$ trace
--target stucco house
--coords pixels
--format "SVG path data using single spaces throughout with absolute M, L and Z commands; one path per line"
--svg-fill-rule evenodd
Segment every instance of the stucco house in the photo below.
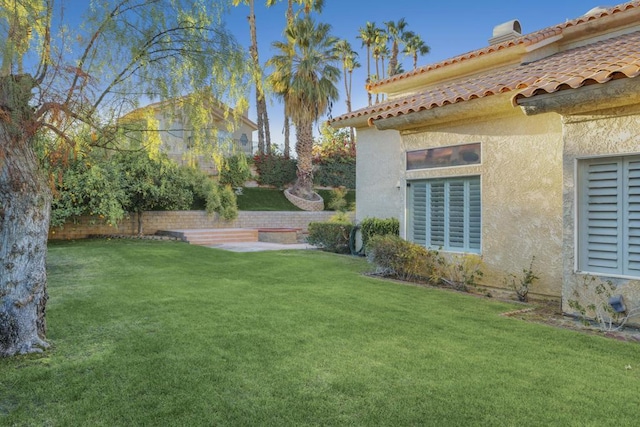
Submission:
M 218 171 L 212 155 L 204 150 L 198 150 L 194 142 L 195 132 L 185 111 L 189 106 L 189 97 L 154 103 L 136 109 L 128 113 L 119 120 L 120 125 L 125 127 L 129 124 L 143 123 L 143 128 L 155 130 L 150 133 L 159 138 L 160 150 L 167 154 L 169 158 L 182 165 L 195 165 L 209 175 L 215 175 Z M 249 119 L 246 112 L 236 119 L 232 117 L 233 111 L 223 104 L 216 102 L 208 110 L 209 118 L 203 129 L 205 145 L 210 144 L 217 146 L 223 154 L 228 155 L 236 153 L 243 153 L 248 156 L 252 156 L 254 152 L 253 132 L 257 131 L 257 125 Z M 130 126 L 129 134 L 135 134 L 136 126 Z
M 451 252 L 480 254 L 486 267 L 484 285 L 500 287 L 506 274 L 522 272 L 535 256 L 534 272 L 541 277 L 531 292 L 562 299 L 565 311 L 574 288 L 592 276 L 622 284 L 640 279 L 640 0 L 608 8 L 596 8 L 575 19 L 522 36 L 518 20 L 496 26 L 489 46 L 368 85 L 369 92 L 387 94 L 384 102 L 337 117 L 330 122 L 335 127 L 356 127 L 358 138 L 357 167 L 357 221 L 367 217 L 395 217 L 400 220 L 402 237 L 426 246 Z

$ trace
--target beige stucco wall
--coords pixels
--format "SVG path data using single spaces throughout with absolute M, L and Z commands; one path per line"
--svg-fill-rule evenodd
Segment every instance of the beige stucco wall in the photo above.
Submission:
M 636 105 L 585 114 L 563 117 L 564 135 L 564 156 L 563 227 L 564 231 L 563 252 L 564 263 L 563 270 L 563 309 L 568 312 L 572 311 L 568 305 L 568 300 L 572 298 L 574 289 L 584 286 L 585 274 L 577 273 L 576 256 L 577 258 L 576 244 L 580 244 L 576 238 L 577 215 L 576 208 L 576 169 L 580 159 L 621 155 L 640 155 L 640 105 Z M 623 290 L 639 286 L 638 281 L 592 273 L 602 281 L 610 280 Z M 640 295 L 636 295 L 626 294 L 626 299 L 636 299 L 629 302 L 634 306 L 640 306 Z
M 357 194 L 356 220 L 360 221 L 366 217 L 389 218 L 396 218 L 400 220 L 403 214 L 404 190 L 403 174 L 404 164 L 404 157 L 400 135 L 397 130 L 379 131 L 374 128 L 360 128 L 356 130 L 358 135 L 357 154 L 356 181 Z
M 517 109 L 511 109 L 506 116 L 487 120 L 473 119 L 403 132 L 401 141 L 389 137 L 387 132 L 359 131 L 357 183 L 358 195 L 358 218 L 369 216 L 399 216 L 402 236 L 407 237 L 407 225 L 405 220 L 406 182 L 419 179 L 471 175 L 480 175 L 482 184 L 482 255 L 485 266 L 483 284 L 492 287 L 503 287 L 507 273 L 521 274 L 535 256 L 534 271 L 541 279 L 533 286 L 532 293 L 556 297 L 560 296 L 562 284 L 562 128 L 559 114 L 551 114 L 526 117 Z M 405 171 L 405 151 L 477 142 L 482 143 L 482 165 Z M 395 188 L 399 181 L 402 190 Z

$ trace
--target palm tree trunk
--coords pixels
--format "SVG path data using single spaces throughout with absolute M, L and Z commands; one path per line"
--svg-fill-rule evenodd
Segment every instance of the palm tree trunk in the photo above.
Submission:
M 371 83 L 370 82 L 371 74 L 370 70 L 371 70 L 370 60 L 371 58 L 370 46 L 371 45 L 367 44 L 367 84 Z M 371 92 L 367 91 L 368 97 L 368 106 L 372 106 L 372 96 Z
M 271 143 L 270 134 L 269 121 L 267 111 L 266 102 L 263 94 L 261 98 L 261 108 L 263 117 L 262 124 L 264 129 L 265 145 L 265 152 L 270 155 L 271 151 Z
M 398 63 L 398 58 L 399 50 L 398 43 L 395 39 L 392 44 L 391 57 L 390 55 L 388 71 L 389 76 L 395 75 Z
M 352 110 L 351 95 L 352 85 L 353 69 L 349 69 L 349 77 L 348 90 L 346 94 L 347 100 L 347 111 L 349 114 Z M 355 136 L 354 129 L 355 128 L 351 127 L 349 128 L 350 132 L 350 141 L 352 145 L 355 141 Z
M 40 169 L 33 147 L 33 125 L 29 103 L 34 82 L 30 76 L 0 76 L 0 295 L 0 356 L 38 352 L 49 346 L 44 340 L 46 329 L 45 310 L 48 297 L 45 265 L 51 201 L 52 197 L 46 178 Z
M 290 120 L 289 116 L 285 114 L 284 121 L 284 153 L 283 153 L 285 158 L 290 158 L 290 126 L 291 128 Z
M 312 127 L 313 123 L 311 121 L 303 123 L 296 123 L 296 133 L 297 139 L 296 143 L 297 163 L 297 180 L 291 191 L 295 196 L 308 200 L 313 200 L 313 175 L 312 152 L 313 140 Z
M 264 101 L 264 95 L 261 82 L 262 76 L 260 70 L 261 69 L 259 61 L 255 15 L 254 4 L 254 0 L 249 1 L 250 12 L 248 18 L 250 29 L 250 36 L 251 40 L 250 51 L 254 68 L 256 92 L 256 108 L 258 132 L 258 152 L 263 155 L 265 151 L 265 128 L 264 119 L 266 116 L 266 112 L 263 112 L 263 108 L 266 109 L 266 104 Z

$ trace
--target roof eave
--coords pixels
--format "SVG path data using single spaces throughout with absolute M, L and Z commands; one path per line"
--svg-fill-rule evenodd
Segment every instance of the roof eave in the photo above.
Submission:
M 609 109 L 634 104 L 640 104 L 640 77 L 633 78 L 623 78 L 606 82 L 601 84 L 597 83 L 574 89 L 567 89 L 556 92 L 535 95 L 529 98 L 516 95 L 513 99 L 513 104 L 519 106 L 523 112 L 528 116 L 553 112 L 564 115 L 573 115 Z

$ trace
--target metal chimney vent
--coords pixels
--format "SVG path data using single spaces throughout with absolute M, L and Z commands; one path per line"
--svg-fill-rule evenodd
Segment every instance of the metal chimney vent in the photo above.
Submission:
M 500 43 L 520 37 L 522 34 L 521 25 L 518 20 L 512 20 L 507 22 L 500 24 L 494 27 L 493 32 L 493 37 L 489 40 L 489 44 L 491 45 Z

